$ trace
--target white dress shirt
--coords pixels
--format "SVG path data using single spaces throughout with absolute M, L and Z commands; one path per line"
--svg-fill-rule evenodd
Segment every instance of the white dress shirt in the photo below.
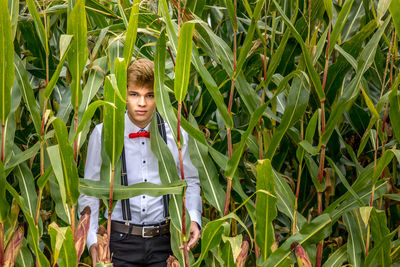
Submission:
M 128 134 L 137 132 L 142 129 L 137 127 L 129 118 L 125 113 L 125 123 L 124 144 L 125 150 L 128 185 L 143 182 L 148 182 L 157 184 L 161 184 L 158 168 L 158 160 L 152 152 L 150 148 L 150 139 L 145 137 L 141 137 L 130 139 Z M 191 162 L 187 148 L 188 140 L 188 134 L 181 129 L 184 144 L 182 148 L 182 153 L 185 178 L 188 185 L 186 193 L 186 206 L 190 216 L 191 220 L 197 222 L 201 227 L 201 217 L 202 205 L 200 193 L 200 184 L 197 170 Z M 165 220 L 164 215 L 163 197 L 151 197 L 147 195 L 140 195 L 130 199 L 130 209 L 132 217 L 130 222 L 134 224 L 156 224 Z M 101 143 L 102 127 L 102 123 L 95 127 L 90 137 L 87 151 L 87 155 L 85 167 L 85 179 L 100 180 L 100 170 L 102 162 L 101 153 Z M 91 207 L 91 215 L 90 226 L 87 239 L 87 245 L 89 249 L 91 245 L 97 242 L 97 236 L 99 209 L 99 199 L 85 195 L 81 195 L 78 200 L 80 212 L 88 205 Z M 179 152 L 170 129 L 166 123 L 167 145 L 173 156 L 180 176 L 179 159 Z M 118 201 L 111 216 L 111 220 L 123 221 L 121 201 Z M 120 183 L 120 177 L 114 177 L 114 183 Z M 148 131 L 149 124 L 143 129 Z M 109 211 L 105 211 L 106 218 Z

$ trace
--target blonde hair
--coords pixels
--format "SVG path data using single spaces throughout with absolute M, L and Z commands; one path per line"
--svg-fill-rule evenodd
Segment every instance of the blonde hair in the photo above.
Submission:
M 151 88 L 155 87 L 154 86 L 154 63 L 150 60 L 146 58 L 142 58 L 136 60 L 131 63 L 127 70 L 127 85 L 132 84 L 140 86 L 145 86 Z

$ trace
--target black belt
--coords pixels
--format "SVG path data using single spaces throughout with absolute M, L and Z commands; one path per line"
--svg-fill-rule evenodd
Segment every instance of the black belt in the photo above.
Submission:
M 169 233 L 169 229 L 170 225 L 168 221 L 167 223 L 161 225 L 155 226 L 141 226 L 129 225 L 119 222 L 115 221 L 111 221 L 111 229 L 114 231 L 122 233 L 135 235 L 140 236 L 144 238 L 148 238 Z

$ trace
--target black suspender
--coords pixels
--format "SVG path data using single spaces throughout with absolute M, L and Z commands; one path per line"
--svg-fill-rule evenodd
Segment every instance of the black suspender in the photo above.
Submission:
M 161 136 L 167 145 L 167 137 L 166 133 L 164 120 L 158 112 L 156 112 L 157 118 L 157 123 L 159 132 Z M 164 214 L 164 218 L 169 218 L 169 197 L 171 196 L 167 195 L 163 195 L 163 200 Z
M 127 175 L 126 164 L 125 149 L 123 148 L 121 156 L 121 185 L 127 186 L 128 184 Z M 131 219 L 132 219 L 129 199 L 123 199 L 122 201 L 121 199 L 122 208 L 123 220 L 127 222 L 128 224 Z M 166 133 L 164 120 L 158 112 L 156 112 L 158 129 L 161 136 L 165 142 L 166 144 L 167 142 L 167 137 Z M 169 195 L 163 195 L 163 200 L 164 216 L 165 218 L 169 218 Z

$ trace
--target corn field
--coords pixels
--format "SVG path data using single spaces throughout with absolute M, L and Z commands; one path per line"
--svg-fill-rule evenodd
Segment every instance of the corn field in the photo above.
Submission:
M 400 139 L 399 47 L 400 33 L 400 0 L 141 0 L 0 0 L 0 117 L 1 127 L 0 202 L 0 266 L 92 266 L 92 261 L 85 245 L 90 213 L 78 215 L 77 199 L 81 193 L 102 199 L 101 214 L 119 200 L 147 193 L 153 197 L 171 193 L 171 247 L 180 266 L 400 266 L 400 151 L 397 147 Z M 158 159 L 162 185 L 143 183 L 124 187 L 119 184 L 120 159 L 123 143 L 127 66 L 135 58 L 150 58 L 155 64 L 155 94 L 158 111 L 172 130 L 179 147 L 179 129 L 184 129 L 191 137 L 188 144 L 192 162 L 198 170 L 202 189 L 203 210 L 201 240 L 188 256 L 179 248 L 187 241 L 190 222 L 183 209 L 186 182 L 180 178 L 171 154 L 159 134 L 151 135 L 152 151 Z M 88 138 L 94 126 L 101 122 L 111 127 L 104 127 L 103 166 L 100 182 L 83 179 Z M 111 266 L 107 256 L 95 266 Z M 104 248 L 107 249 L 107 233 L 103 233 Z M 99 223 L 107 228 L 107 221 L 103 216 Z M 151 123 L 152 132 L 157 133 L 157 124 Z

